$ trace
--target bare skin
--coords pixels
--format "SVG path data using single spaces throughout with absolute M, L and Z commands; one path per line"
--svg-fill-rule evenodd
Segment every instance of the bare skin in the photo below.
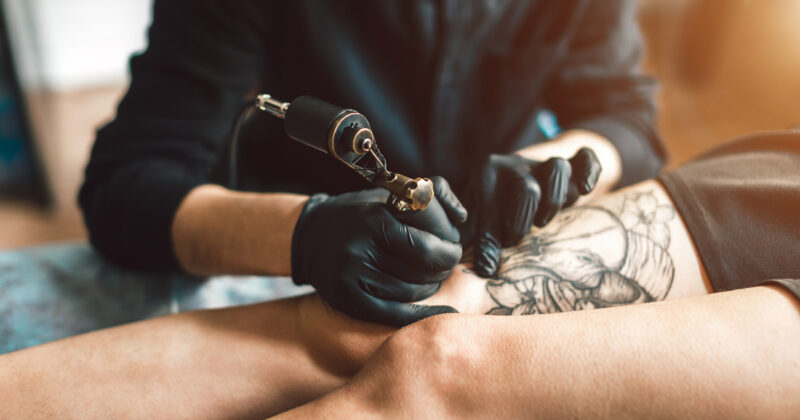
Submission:
M 795 418 L 800 408 L 797 384 L 800 379 L 800 304 L 788 291 L 775 285 L 759 287 L 677 300 L 599 310 L 517 318 L 446 315 L 434 317 L 402 329 L 381 346 L 361 372 L 345 386 L 315 402 L 281 415 L 280 418 L 351 418 L 355 413 L 360 418 L 774 418 Z
M 146 416 L 151 417 L 248 417 L 275 414 L 318 398 L 346 383 L 395 330 L 387 327 L 356 321 L 328 308 L 315 294 L 300 298 L 221 310 L 192 312 L 137 323 L 78 336 L 0 357 L 0 399 L 0 414 L 32 413 L 44 416 L 72 414 L 82 417 Z M 632 247 L 612 241 L 639 230 L 638 219 L 628 222 L 631 232 L 611 214 L 631 214 L 625 203 L 642 201 L 643 194 L 655 201 L 654 213 L 660 206 L 670 208 L 669 200 L 657 183 L 649 182 L 570 211 L 586 212 L 588 228 L 601 220 L 607 225 L 599 234 L 582 226 L 578 218 L 564 216 L 545 228 L 532 231 L 529 238 L 550 238 L 546 244 L 525 242 L 519 247 L 503 251 L 506 263 L 523 261 L 530 271 L 531 284 L 557 285 L 562 293 L 591 285 L 573 300 L 584 308 L 608 301 L 608 291 L 623 291 L 612 295 L 624 298 L 613 305 L 630 303 L 630 290 L 667 291 L 658 301 L 708 293 L 687 232 L 677 216 L 657 221 L 670 231 L 669 256 L 675 271 L 651 270 L 648 275 L 620 282 L 618 276 L 601 276 L 614 281 L 597 281 L 596 269 L 599 260 L 602 272 L 631 274 L 618 260 Z M 496 310 L 499 301 L 528 296 L 525 289 L 517 296 L 502 292 L 520 276 L 520 267 L 502 270 L 498 279 L 485 280 L 470 272 L 467 265 L 460 265 L 435 296 L 422 303 L 452 305 L 464 313 L 482 314 Z M 583 248 L 595 246 L 599 240 L 603 248 L 589 266 L 570 264 L 568 272 L 544 265 L 584 261 Z M 523 311 L 531 307 L 547 310 L 531 294 L 532 305 L 518 304 Z M 589 235 L 584 244 L 577 247 L 572 234 Z M 544 268 L 559 279 L 540 275 Z M 565 310 L 553 307 L 553 313 Z
M 291 241 L 294 227 L 309 196 L 280 193 L 249 193 L 233 191 L 211 184 L 200 186 L 192 190 L 184 200 L 176 213 L 172 228 L 174 247 L 179 263 L 189 273 L 200 275 L 231 274 L 254 274 L 288 276 L 291 272 Z

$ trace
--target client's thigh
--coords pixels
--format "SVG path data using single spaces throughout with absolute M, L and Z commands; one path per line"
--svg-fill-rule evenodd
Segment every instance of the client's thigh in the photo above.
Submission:
M 563 210 L 545 227 L 532 229 L 519 245 L 503 250 L 498 274 L 490 278 L 481 278 L 468 269 L 469 260 L 446 281 L 439 293 L 424 303 L 452 305 L 464 313 L 503 315 L 527 315 L 570 311 L 649 302 L 708 293 L 702 267 L 697 257 L 691 236 L 667 193 L 658 181 L 648 181 L 598 198 L 588 203 Z

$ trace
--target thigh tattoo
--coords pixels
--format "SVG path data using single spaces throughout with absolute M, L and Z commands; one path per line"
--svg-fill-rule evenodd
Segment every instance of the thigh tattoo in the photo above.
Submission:
M 532 230 L 520 245 L 504 252 L 498 273 L 487 281 L 486 290 L 497 305 L 487 314 L 506 315 L 525 315 L 599 308 L 663 300 L 671 287 L 674 276 L 673 260 L 668 251 L 671 238 L 669 223 L 677 216 L 670 203 L 660 203 L 653 191 L 628 193 L 602 206 L 589 205 L 565 209 L 545 228 Z

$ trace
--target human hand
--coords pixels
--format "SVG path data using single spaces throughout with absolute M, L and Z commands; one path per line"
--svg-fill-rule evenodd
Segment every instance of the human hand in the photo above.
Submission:
M 467 203 L 471 216 L 463 242 L 474 244 L 474 265 L 478 274 L 485 277 L 494 275 L 498 269 L 501 248 L 518 244 L 534 225 L 540 227 L 544 226 L 563 208 L 574 204 L 580 196 L 587 194 L 594 189 L 601 171 L 601 165 L 595 153 L 590 148 L 582 148 L 569 160 L 558 158 L 552 158 L 546 161 L 533 160 L 514 154 L 491 154 L 480 172 L 476 173 L 469 183 Z
M 292 275 L 297 284 L 312 284 L 325 301 L 335 309 L 358 319 L 400 327 L 435 314 L 457 312 L 454 308 L 447 306 L 427 306 L 410 303 L 424 299 L 434 294 L 462 257 L 459 231 L 454 224 L 462 224 L 466 218 L 466 211 L 443 178 L 434 177 L 435 200 L 423 211 L 395 216 L 386 205 L 388 192 L 382 189 L 371 189 L 334 196 L 319 194 L 311 197 L 303 209 L 296 226 L 292 242 Z

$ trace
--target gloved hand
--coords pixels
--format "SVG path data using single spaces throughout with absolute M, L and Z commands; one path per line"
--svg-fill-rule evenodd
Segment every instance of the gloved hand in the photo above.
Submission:
M 474 265 L 478 274 L 485 277 L 494 275 L 498 269 L 501 248 L 518 244 L 534 225 L 540 227 L 548 224 L 559 210 L 573 204 L 579 197 L 593 190 L 601 172 L 601 166 L 594 152 L 588 148 L 581 148 L 571 159 L 553 158 L 543 162 L 525 158 L 515 154 L 492 154 L 482 169 L 468 183 L 467 206 L 471 214 L 469 226 L 465 230 L 462 243 L 474 245 Z
M 454 308 L 447 306 L 427 306 L 410 303 L 424 299 L 434 294 L 462 257 L 459 232 L 455 224 L 462 224 L 466 218 L 466 211 L 443 178 L 433 177 L 435 198 L 425 210 L 396 217 L 386 204 L 389 194 L 385 189 L 373 189 L 332 196 L 318 194 L 311 197 L 303 209 L 294 231 L 292 243 L 292 275 L 297 284 L 312 284 L 324 300 L 335 309 L 359 319 L 400 327 L 436 314 L 457 312 Z M 422 229 L 411 226 L 418 224 Z

